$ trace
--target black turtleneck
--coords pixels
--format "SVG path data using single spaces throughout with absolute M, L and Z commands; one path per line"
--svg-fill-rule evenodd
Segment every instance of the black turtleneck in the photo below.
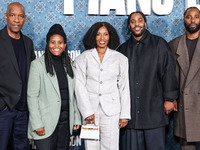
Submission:
M 61 112 L 65 111 L 69 111 L 69 96 L 68 83 L 67 76 L 64 69 L 62 61 L 62 57 L 60 56 L 56 56 L 52 55 L 53 60 L 54 62 L 54 66 L 56 73 L 58 81 L 59 87 L 61 98 L 62 103 L 61 106 Z

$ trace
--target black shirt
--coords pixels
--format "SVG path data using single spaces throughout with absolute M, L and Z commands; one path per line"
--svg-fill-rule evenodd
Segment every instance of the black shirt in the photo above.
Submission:
M 186 41 L 188 52 L 189 58 L 190 64 L 192 60 L 192 59 L 196 46 L 198 39 L 198 38 L 192 40 L 187 38 L 186 37 Z
M 24 42 L 22 36 L 20 36 L 20 39 L 15 39 L 11 37 L 10 37 L 14 51 L 18 64 L 20 74 L 22 82 L 22 86 L 21 95 L 20 99 L 15 108 L 20 111 L 27 111 L 27 59 L 25 47 Z

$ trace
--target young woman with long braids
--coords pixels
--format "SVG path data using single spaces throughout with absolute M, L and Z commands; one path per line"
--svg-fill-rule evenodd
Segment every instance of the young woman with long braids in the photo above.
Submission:
M 30 72 L 28 83 L 28 90 L 27 97 L 29 112 L 28 135 L 29 138 L 34 140 L 37 150 L 64 150 L 69 149 L 70 134 L 74 128 L 76 131 L 80 126 L 80 115 L 77 107 L 74 89 L 75 84 L 74 79 L 74 74 L 68 54 L 67 49 L 67 40 L 66 35 L 61 25 L 55 23 L 50 29 L 47 35 L 46 41 L 47 43 L 44 55 L 31 63 Z

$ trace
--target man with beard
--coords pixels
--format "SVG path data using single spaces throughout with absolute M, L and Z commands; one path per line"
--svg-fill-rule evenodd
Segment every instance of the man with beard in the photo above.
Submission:
M 128 18 L 128 29 L 132 36 L 124 43 L 117 50 L 129 58 L 129 78 L 130 82 L 131 102 L 131 119 L 129 122 L 125 131 L 126 142 L 124 147 L 121 149 L 132 150 L 165 150 L 165 128 L 168 123 L 168 114 L 174 110 L 176 111 L 174 100 L 178 97 L 177 82 L 175 74 L 175 62 L 173 56 L 169 47 L 166 41 L 160 37 L 152 34 L 146 29 L 146 18 L 142 12 L 138 11 L 130 14 Z
M 178 107 L 178 111 L 174 115 L 174 132 L 176 136 L 180 137 L 180 141 L 182 150 L 196 150 L 196 142 L 200 140 L 200 109 L 199 110 L 200 104 L 200 47 L 199 33 L 200 25 L 200 13 L 198 8 L 194 7 L 189 7 L 184 13 L 184 17 L 183 21 L 186 29 L 186 33 L 181 36 L 174 39 L 169 44 L 174 55 L 176 62 L 176 73 L 178 80 L 179 92 Z

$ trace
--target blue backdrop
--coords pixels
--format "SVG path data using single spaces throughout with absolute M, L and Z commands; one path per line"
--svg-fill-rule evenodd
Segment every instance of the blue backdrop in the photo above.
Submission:
M 45 44 L 45 38 L 48 31 L 51 25 L 55 23 L 60 23 L 63 27 L 67 35 L 68 41 L 68 46 L 69 50 L 79 50 L 83 51 L 84 49 L 82 42 L 83 35 L 84 35 L 91 25 L 98 21 L 106 21 L 112 24 L 117 30 L 120 37 L 122 43 L 130 36 L 125 33 L 127 16 L 116 16 L 114 10 L 110 11 L 110 15 L 106 16 L 94 15 L 88 15 L 88 0 L 74 0 L 74 15 L 64 15 L 64 0 L 17 0 L 25 6 L 27 18 L 26 22 L 22 31 L 32 39 L 34 43 L 36 51 L 40 51 L 44 50 Z M 182 23 L 183 13 L 185 9 L 185 0 L 174 0 L 174 5 L 172 13 L 168 15 L 164 16 L 157 16 L 152 11 L 151 15 L 147 16 L 147 22 L 148 28 L 153 34 L 160 35 L 168 41 L 184 33 L 184 27 Z M 6 8 L 9 3 L 14 2 L 13 0 L 0 0 L 0 28 L 4 27 L 6 23 L 4 17 L 4 13 L 6 12 Z
M 106 21 L 112 24 L 117 30 L 121 40 L 121 43 L 125 41 L 129 36 L 126 31 L 126 26 L 127 16 L 116 16 L 114 10 L 110 11 L 110 14 L 106 16 L 94 15 L 88 15 L 88 0 L 74 0 L 74 15 L 64 15 L 64 0 L 17 0 L 22 4 L 23 4 L 26 10 L 27 19 L 22 30 L 24 34 L 29 36 L 33 40 L 36 53 L 39 56 L 42 51 L 44 50 L 46 38 L 46 34 L 51 26 L 56 23 L 60 23 L 63 27 L 67 35 L 68 40 L 67 42 L 70 54 L 74 58 L 81 53 L 84 49 L 82 41 L 84 35 L 91 25 L 98 21 Z M 183 24 L 183 13 L 185 9 L 185 0 L 174 0 L 173 10 L 171 14 L 164 16 L 157 16 L 152 11 L 151 15 L 147 16 L 147 22 L 148 30 L 152 33 L 160 36 L 169 41 L 174 38 L 184 33 L 185 31 Z M 176 139 L 173 135 L 173 121 L 171 121 L 169 126 L 167 130 L 167 150 L 180 150 L 180 145 L 178 144 Z M 4 17 L 4 13 L 6 12 L 6 8 L 9 3 L 14 2 L 13 0 L 0 0 L 0 28 L 3 28 L 6 24 Z M 71 150 L 79 150 L 84 148 L 80 146 L 82 142 L 78 137 L 74 136 L 71 139 L 72 144 Z M 139 10 L 139 8 L 136 9 Z M 123 142 L 123 136 L 122 139 Z

